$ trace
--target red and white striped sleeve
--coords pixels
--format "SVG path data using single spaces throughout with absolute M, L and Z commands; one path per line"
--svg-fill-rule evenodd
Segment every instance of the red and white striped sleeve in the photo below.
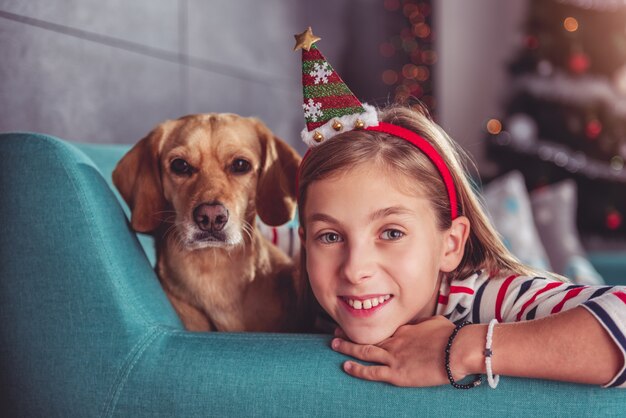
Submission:
M 467 319 L 475 323 L 485 323 L 495 318 L 500 322 L 515 322 L 544 317 L 581 306 L 588 310 L 599 322 L 609 334 L 622 353 L 625 364 L 619 372 L 605 387 L 619 387 L 626 388 L 626 286 L 588 286 L 566 283 L 542 277 L 534 277 L 514 275 L 507 275 L 500 277 L 492 277 L 482 272 L 478 272 L 466 279 L 454 281 L 441 289 L 439 299 L 438 312 L 455 321 Z

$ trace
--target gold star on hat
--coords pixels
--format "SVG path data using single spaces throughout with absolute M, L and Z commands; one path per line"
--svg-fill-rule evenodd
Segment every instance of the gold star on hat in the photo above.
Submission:
M 299 49 L 303 49 L 309 51 L 312 45 L 316 42 L 320 40 L 321 38 L 314 35 L 310 26 L 305 31 L 299 34 L 293 35 L 296 40 L 296 44 L 294 47 L 294 51 L 297 51 Z

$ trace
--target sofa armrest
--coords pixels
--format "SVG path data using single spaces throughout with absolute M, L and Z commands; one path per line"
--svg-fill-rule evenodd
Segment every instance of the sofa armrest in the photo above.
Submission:
M 0 213 L 4 226 L 0 239 L 0 359 L 0 391 L 2 395 L 1 411 L 15 411 L 15 415 L 41 416 L 49 414 L 67 416 L 100 407 L 98 398 L 106 395 L 133 349 L 140 344 L 149 329 L 156 325 L 182 329 L 182 325 L 166 297 L 151 266 L 127 223 L 124 213 L 106 182 L 91 160 L 69 143 L 45 135 L 31 134 L 0 134 L 0 154 L 4 158 L 0 168 L 0 187 L 2 194 Z
M 622 414 L 626 405 L 626 399 L 619 389 L 611 390 L 597 387 L 540 380 L 503 377 L 497 389 L 493 391 L 486 383 L 473 390 L 460 391 L 448 385 L 428 388 L 399 388 L 387 384 L 358 380 L 347 375 L 340 369 L 345 357 L 329 349 L 330 336 L 308 335 L 193 333 L 163 329 L 154 339 L 151 345 L 137 361 L 117 400 L 109 409 L 122 416 L 145 414 L 152 416 L 265 416 L 278 417 L 323 416 L 361 417 L 368 416 L 416 416 L 435 417 L 466 416 L 590 416 Z

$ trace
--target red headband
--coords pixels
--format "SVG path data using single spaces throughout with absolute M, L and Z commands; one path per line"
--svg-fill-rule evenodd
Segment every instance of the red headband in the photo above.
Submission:
M 458 217 L 457 198 L 453 178 L 443 159 L 434 147 L 422 137 L 416 133 L 408 129 L 392 124 L 380 122 L 378 126 L 370 126 L 365 130 L 373 131 L 384 132 L 405 140 L 411 143 L 423 152 L 435 166 L 439 172 L 447 191 L 450 203 L 451 219 L 453 220 Z
M 378 126 L 370 126 L 364 130 L 383 132 L 405 140 L 412 144 L 424 153 L 435 166 L 440 174 L 446 188 L 450 204 L 451 220 L 458 218 L 458 208 L 456 190 L 454 184 L 453 178 L 443 159 L 434 147 L 422 137 L 416 133 L 408 129 L 395 125 L 383 122 L 380 122 Z M 296 184 L 296 190 L 299 198 L 299 189 L 300 169 L 304 161 L 312 149 L 308 149 L 303 158 L 297 173 Z

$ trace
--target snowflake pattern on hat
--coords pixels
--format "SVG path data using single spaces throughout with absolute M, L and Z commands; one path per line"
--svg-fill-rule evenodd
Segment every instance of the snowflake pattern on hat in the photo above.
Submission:
M 376 109 L 372 106 L 360 102 L 322 54 L 313 43 L 319 39 L 313 35 L 310 29 L 296 36 L 297 44 L 295 49 L 302 48 L 302 63 L 303 107 L 306 126 L 301 133 L 303 141 L 311 147 L 315 146 L 339 133 L 355 129 L 361 129 L 378 125 L 378 118 Z M 308 43 L 301 40 L 308 37 Z
M 329 70 L 330 65 L 326 62 L 321 64 L 315 63 L 313 69 L 308 75 L 315 77 L 314 82 L 315 84 L 319 84 L 321 80 L 324 84 L 328 84 L 328 77 L 332 74 L 332 70 Z
M 316 122 L 318 117 L 322 116 L 320 109 L 322 105 L 321 103 L 314 103 L 313 99 L 309 99 L 307 103 L 303 104 L 304 114 L 305 118 Z

